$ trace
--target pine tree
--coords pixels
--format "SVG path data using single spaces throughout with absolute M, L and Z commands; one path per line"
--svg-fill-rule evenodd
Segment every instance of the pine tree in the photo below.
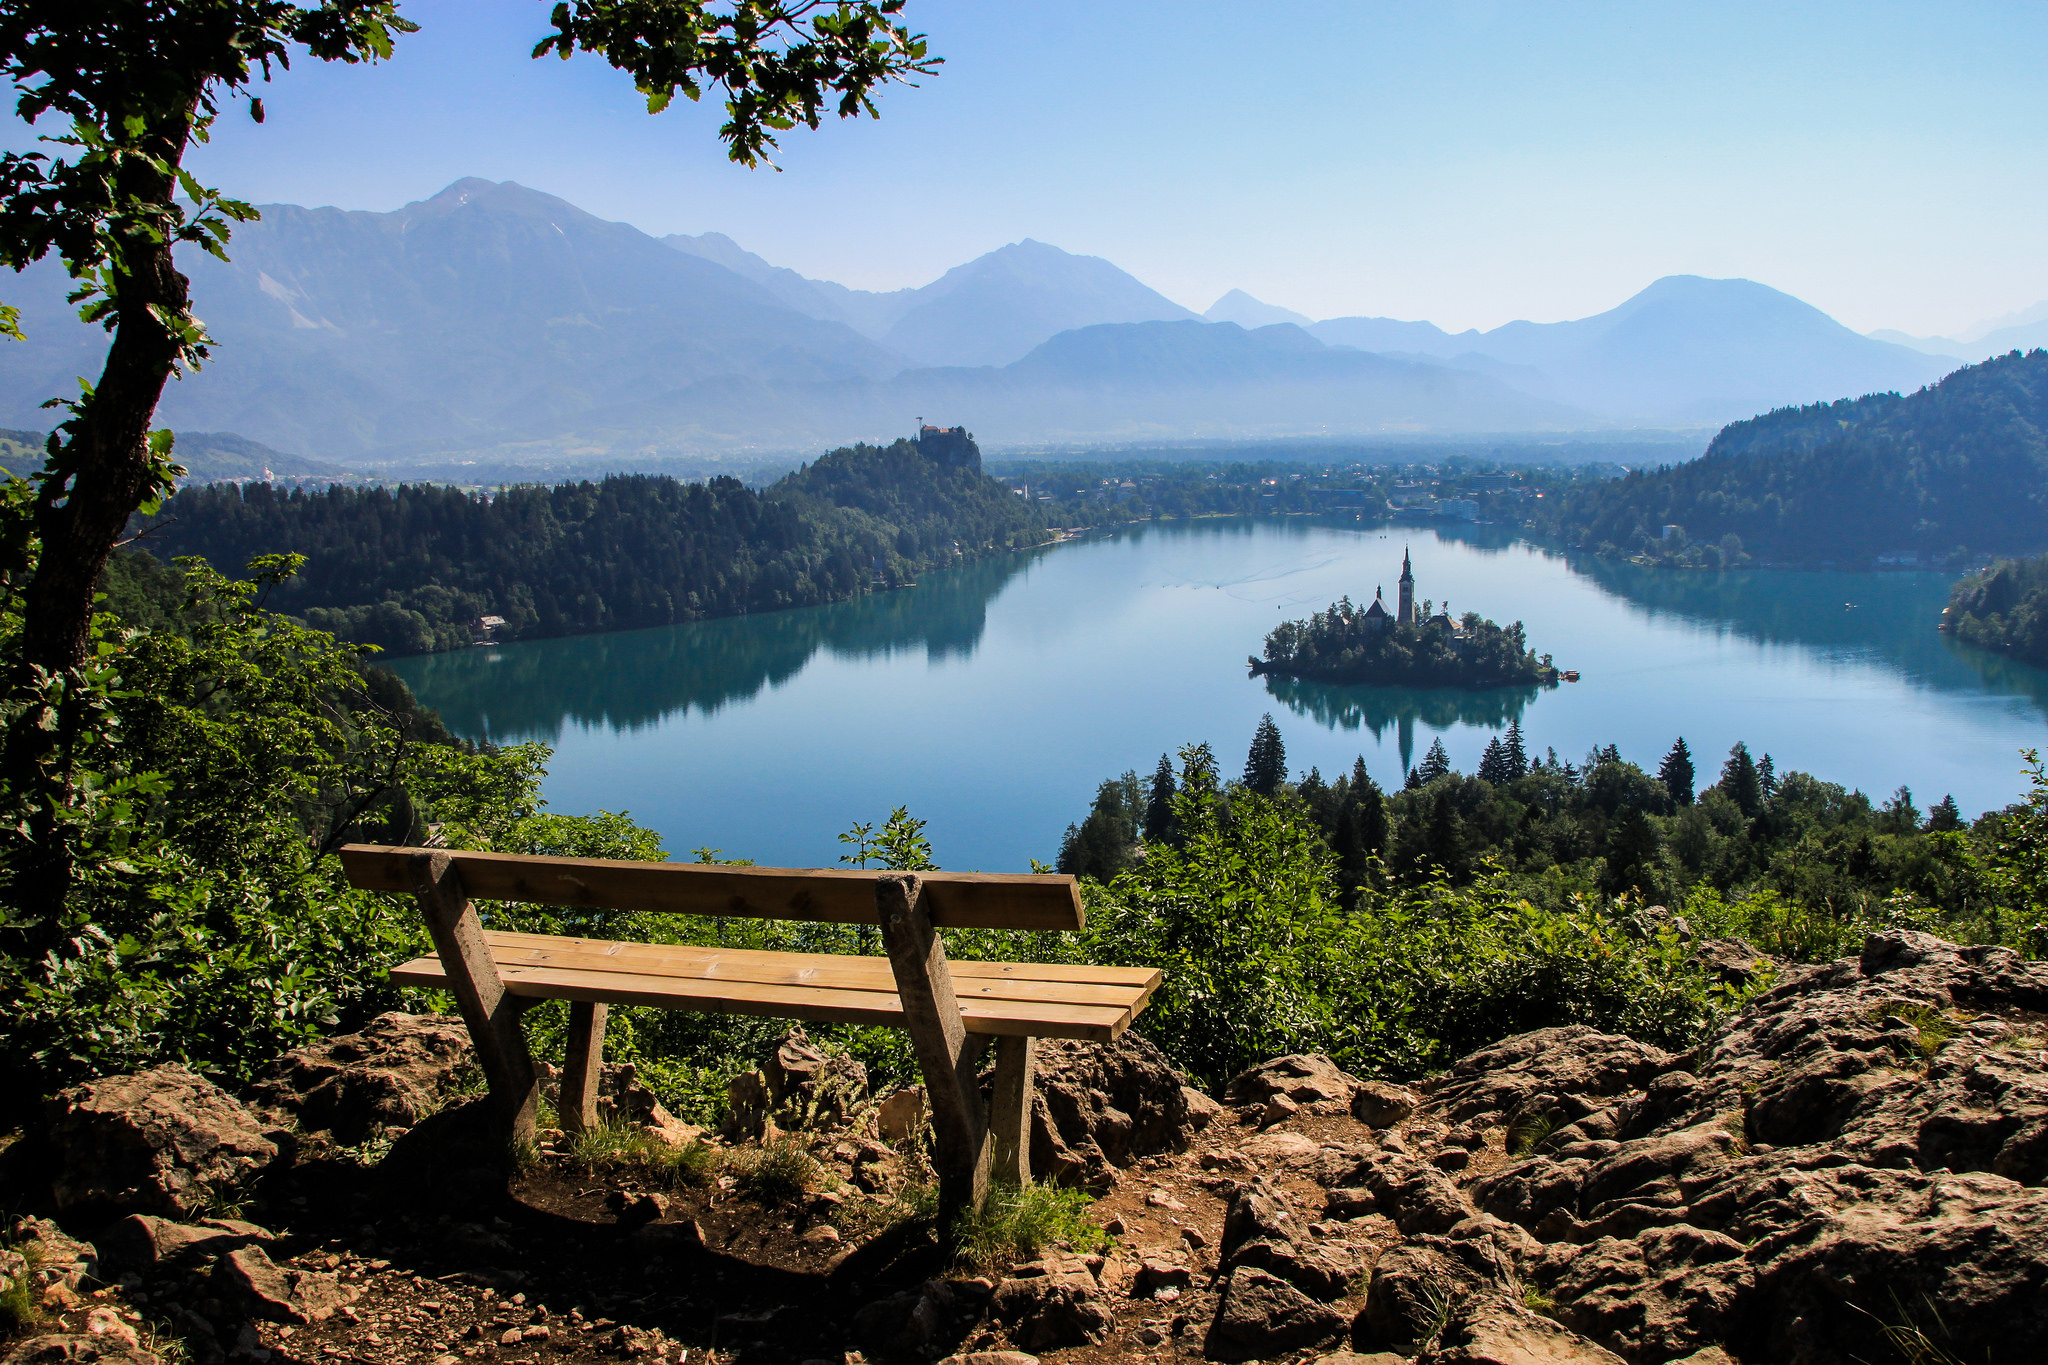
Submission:
M 1491 784 L 1501 785 L 1510 780 L 1509 761 L 1505 747 L 1497 736 L 1489 740 L 1477 769 L 1477 777 Z
M 1439 869 L 1453 880 L 1459 880 L 1465 875 L 1467 863 L 1464 834 L 1464 826 L 1448 791 L 1439 789 L 1430 805 L 1427 819 L 1424 856 L 1427 863 Z
M 1925 827 L 1929 833 L 1951 832 L 1960 830 L 1965 826 L 1958 805 L 1952 795 L 1946 795 L 1929 811 Z
M 1452 772 L 1447 753 L 1440 738 L 1435 739 L 1423 760 L 1410 772 L 1406 785 L 1410 789 L 1417 789 Z
M 1269 796 L 1275 793 L 1286 780 L 1286 761 L 1283 741 L 1271 714 L 1267 713 L 1258 724 L 1249 752 L 1243 778 L 1244 786 L 1257 794 Z
M 1744 742 L 1738 741 L 1731 749 L 1722 770 L 1718 785 L 1738 807 L 1746 817 L 1754 818 L 1762 810 L 1763 796 L 1758 770 Z
M 1515 719 L 1510 722 L 1504 742 L 1511 777 L 1518 779 L 1528 774 L 1530 765 L 1519 720 Z
M 1640 809 L 1629 807 L 1622 810 L 1609 832 L 1606 859 L 1605 888 L 1611 895 L 1634 889 L 1650 895 L 1654 892 L 1654 873 L 1662 843 L 1657 829 Z
M 1770 754 L 1766 753 L 1757 767 L 1758 778 L 1761 795 L 1766 802 L 1775 799 L 1779 785 L 1775 773 L 1775 765 Z
M 1676 806 L 1690 806 L 1695 798 L 1696 769 L 1686 742 L 1681 735 L 1663 761 L 1656 774 Z
M 1147 843 L 1171 842 L 1175 836 L 1173 802 L 1177 790 L 1173 765 L 1168 755 L 1162 754 L 1151 781 L 1149 796 L 1143 816 L 1142 836 Z

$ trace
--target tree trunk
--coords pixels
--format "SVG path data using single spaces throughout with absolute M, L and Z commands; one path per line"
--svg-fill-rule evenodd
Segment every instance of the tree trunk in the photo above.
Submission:
M 184 316 L 189 304 L 188 280 L 175 268 L 170 243 L 131 239 L 115 281 L 116 326 L 99 383 L 74 414 L 55 464 L 60 473 L 43 483 L 33 512 L 40 546 L 36 568 L 22 595 L 22 652 L 14 687 L 41 690 L 46 679 L 64 681 L 53 725 L 16 724 L 0 752 L 0 777 L 30 804 L 26 846 L 14 872 L 12 897 L 29 918 L 24 945 L 38 954 L 55 945 L 61 933 L 62 904 L 71 884 L 73 859 L 59 828 L 58 811 L 73 799 L 72 753 L 84 710 L 77 686 L 88 653 L 95 587 L 127 522 L 152 488 L 148 437 L 158 400 L 180 357 L 180 341 L 159 318 Z M 175 189 L 174 179 L 132 159 L 120 174 L 119 198 L 168 206 Z M 181 157 L 190 124 L 183 120 L 151 149 L 175 166 Z

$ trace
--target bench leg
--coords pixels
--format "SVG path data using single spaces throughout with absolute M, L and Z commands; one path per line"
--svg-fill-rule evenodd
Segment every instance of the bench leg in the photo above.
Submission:
M 561 1125 L 567 1133 L 592 1132 L 599 1126 L 597 1104 L 601 1078 L 604 1036 L 609 1006 L 602 1002 L 575 1001 L 570 1003 L 565 1057 L 558 1108 Z
M 1034 1086 L 1034 1039 L 1004 1036 L 997 1039 L 990 1121 L 993 1140 L 992 1179 L 1022 1187 L 1031 1183 L 1030 1150 L 1030 1119 Z
M 877 911 L 908 1029 L 926 1084 L 940 1185 L 940 1219 L 942 1229 L 963 1209 L 979 1209 L 986 1196 L 990 1161 L 990 1137 L 974 1071 L 983 1042 L 966 1034 L 944 950 L 923 899 L 921 879 L 910 873 L 883 875 L 876 883 Z
M 508 1142 L 532 1141 L 537 1127 L 538 1078 L 519 1019 L 528 1002 L 512 997 L 504 987 L 477 914 L 447 853 L 417 853 L 408 858 L 410 880 L 446 974 L 449 989 L 455 996 L 488 1084 L 494 1120 Z

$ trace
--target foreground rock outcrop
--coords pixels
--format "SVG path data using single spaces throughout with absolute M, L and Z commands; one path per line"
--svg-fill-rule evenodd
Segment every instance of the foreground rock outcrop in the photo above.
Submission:
M 1031 1141 L 1040 1176 L 1090 1189 L 1088 1214 L 1110 1237 L 951 1264 L 916 1218 L 921 1165 L 917 1094 L 861 1095 L 865 1079 L 792 1032 L 758 1072 L 763 1135 L 732 1147 L 667 1145 L 650 1094 L 621 1069 L 607 1103 L 636 1145 L 597 1165 L 545 1132 L 530 1165 L 452 1198 L 476 1160 L 444 1139 L 477 1105 L 430 1112 L 465 1064 L 430 1021 L 378 1026 L 280 1061 L 250 1107 L 178 1067 L 67 1090 L 21 1146 L 44 1154 L 37 1194 L 58 1216 L 15 1223 L 0 1274 L 23 1287 L 48 1330 L 0 1347 L 0 1360 L 148 1360 L 170 1338 L 197 1365 L 285 1358 L 379 1361 L 831 1360 L 1126 1364 L 1170 1358 L 1359 1365 L 1836 1365 L 1894 1360 L 1999 1364 L 2048 1359 L 2048 968 L 2010 954 L 1900 931 L 1871 937 L 1859 958 L 1787 971 L 1712 1038 L 1685 1054 L 1574 1026 L 1505 1039 L 1410 1087 L 1359 1079 L 1322 1056 L 1277 1057 L 1236 1077 L 1217 1102 L 1190 1090 L 1149 1040 L 1045 1045 Z M 337 1142 L 360 1131 L 409 1129 L 378 1167 L 362 1165 L 382 1148 Z M 264 1129 L 281 1112 L 326 1142 Z

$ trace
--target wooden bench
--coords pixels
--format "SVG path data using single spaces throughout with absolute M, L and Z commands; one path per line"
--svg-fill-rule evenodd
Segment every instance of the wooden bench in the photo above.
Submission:
M 947 960 L 938 928 L 1078 930 L 1084 916 L 1074 879 L 1068 876 L 808 870 L 540 857 L 352 844 L 338 851 L 352 886 L 416 896 L 438 954 L 391 970 L 396 984 L 444 989 L 455 995 L 488 1083 L 492 1110 L 508 1138 L 530 1138 L 535 1130 L 538 1080 L 518 1016 L 541 999 L 571 1002 L 559 1108 L 565 1130 L 594 1127 L 606 1015 L 610 1004 L 905 1027 L 925 1078 L 943 1216 L 984 1199 L 990 1178 L 1028 1183 L 1034 1037 L 1111 1041 L 1130 1025 L 1160 981 L 1158 969 Z M 578 908 L 879 925 L 887 957 L 794 953 L 611 941 L 484 930 L 472 899 L 512 901 Z M 985 1108 L 976 1074 L 991 1039 L 995 1048 L 993 1100 Z

